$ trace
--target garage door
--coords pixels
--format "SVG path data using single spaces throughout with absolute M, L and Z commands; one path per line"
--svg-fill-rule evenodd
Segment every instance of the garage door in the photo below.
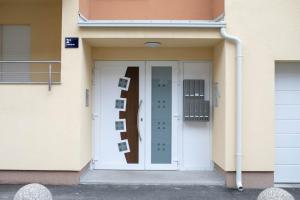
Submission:
M 291 63 L 277 63 L 276 66 L 276 151 L 275 174 L 275 183 L 300 183 L 300 63 L 293 62 Z

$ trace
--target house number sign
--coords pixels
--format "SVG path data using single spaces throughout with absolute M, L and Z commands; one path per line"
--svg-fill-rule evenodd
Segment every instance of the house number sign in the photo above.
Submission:
M 79 46 L 79 38 L 77 37 L 66 37 L 65 40 L 65 48 L 78 48 Z

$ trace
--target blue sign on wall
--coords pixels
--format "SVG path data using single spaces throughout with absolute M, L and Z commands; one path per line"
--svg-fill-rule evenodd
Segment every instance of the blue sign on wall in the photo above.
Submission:
M 79 46 L 79 38 L 77 37 L 66 37 L 65 40 L 65 48 L 78 48 Z

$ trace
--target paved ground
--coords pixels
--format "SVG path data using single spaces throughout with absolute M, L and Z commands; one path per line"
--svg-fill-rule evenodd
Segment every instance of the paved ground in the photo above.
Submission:
M 99 185 L 80 185 L 78 186 L 49 186 L 49 188 L 52 193 L 55 200 L 256 200 L 260 190 L 246 190 L 243 192 L 238 192 L 235 190 L 227 189 L 221 186 L 133 186 Z M 15 193 L 21 186 L 11 185 L 0 185 L 0 200 L 12 200 Z M 300 189 L 287 189 L 293 194 L 296 199 L 300 199 Z
M 114 170 L 90 170 L 85 173 L 81 178 L 81 183 L 95 184 L 99 184 L 134 185 L 170 185 L 205 185 L 209 186 L 214 185 L 223 186 L 225 183 L 223 175 L 215 171 L 148 171 Z

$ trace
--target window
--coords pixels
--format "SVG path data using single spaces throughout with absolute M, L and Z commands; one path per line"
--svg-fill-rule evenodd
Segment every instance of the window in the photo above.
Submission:
M 0 25 L 0 60 L 7 61 L 29 61 L 30 59 L 31 50 L 30 46 L 31 42 L 31 30 L 30 26 L 24 25 Z M 26 82 L 31 82 L 30 69 L 30 63 L 0 63 L 0 82 L 17 82 L 21 83 Z

